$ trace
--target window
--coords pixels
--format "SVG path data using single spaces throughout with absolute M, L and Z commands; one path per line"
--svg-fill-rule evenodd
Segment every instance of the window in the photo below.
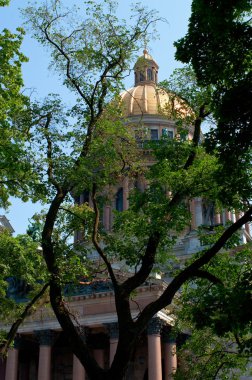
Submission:
M 167 137 L 172 139 L 173 137 L 173 131 L 168 130 L 168 128 L 163 128 L 162 131 L 162 135 L 163 137 Z
M 140 72 L 140 81 L 145 81 L 145 77 L 143 72 Z
M 119 188 L 116 194 L 116 210 L 121 212 L 122 210 L 123 212 L 123 188 L 121 188 L 123 187 Z
M 75 200 L 75 202 L 79 205 L 86 203 L 89 203 L 89 192 L 88 190 L 84 190 L 81 195 L 76 197 Z
M 151 128 L 150 133 L 151 140 L 158 140 L 158 129 L 152 129 Z
M 82 197 L 83 203 L 89 203 L 89 191 L 85 190 L 84 189 L 83 195 L 83 199 Z
M 187 140 L 188 138 L 188 132 L 186 131 L 181 131 L 180 134 L 180 140 L 183 142 Z
M 214 204 L 212 202 L 206 203 L 208 202 L 204 202 L 202 206 L 203 216 L 203 224 L 206 225 L 213 226 L 215 224 L 214 219 Z
M 148 68 L 150 69 L 147 69 L 147 79 L 149 80 L 153 80 L 152 69 Z

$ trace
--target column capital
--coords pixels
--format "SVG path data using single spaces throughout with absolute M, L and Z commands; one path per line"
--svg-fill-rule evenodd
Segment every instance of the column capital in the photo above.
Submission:
M 176 338 L 170 326 L 164 326 L 162 330 L 162 342 L 165 343 L 176 343 Z
M 118 322 L 114 322 L 112 323 L 106 324 L 106 325 L 108 329 L 110 339 L 118 339 L 119 337 L 119 333 Z
M 85 326 L 80 326 L 79 328 L 78 326 L 79 335 L 81 338 L 83 342 L 83 343 L 87 343 L 88 340 L 90 335 L 91 335 L 91 329 L 89 327 Z
M 93 333 L 95 334 L 91 334 L 89 338 L 90 342 L 90 347 L 92 347 L 94 349 L 103 349 L 109 345 L 108 336 L 103 333 Z
M 56 333 L 52 330 L 46 329 L 48 330 L 39 330 L 35 331 L 35 334 L 38 340 L 40 345 L 43 346 L 52 346 L 54 342 L 56 335 Z
M 23 338 L 22 339 L 21 335 L 16 335 L 16 337 L 14 339 L 14 347 L 15 349 L 19 349 L 21 348 L 23 343 L 24 343 Z
M 149 322 L 147 328 L 147 334 L 150 335 L 160 335 L 161 330 L 163 322 L 162 322 L 160 318 L 157 317 L 153 317 Z

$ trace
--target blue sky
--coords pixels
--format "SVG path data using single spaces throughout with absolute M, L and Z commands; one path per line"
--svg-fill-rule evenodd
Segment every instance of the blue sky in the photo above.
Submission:
M 157 26 L 159 39 L 151 42 L 147 49 L 159 65 L 159 80 L 163 80 L 169 77 L 169 76 L 175 68 L 181 66 L 180 62 L 176 62 L 174 56 L 175 50 L 172 43 L 186 34 L 191 8 L 191 0 L 179 0 L 175 1 L 167 0 L 142 0 L 141 3 L 151 9 L 155 9 L 159 11 L 161 17 L 165 18 L 167 22 L 160 22 Z M 33 95 L 40 99 L 50 93 L 60 93 L 66 102 L 70 98 L 70 94 L 63 87 L 57 75 L 48 69 L 49 59 L 49 54 L 34 40 L 28 35 L 26 35 L 22 46 L 23 53 L 29 58 L 29 62 L 23 65 L 23 74 L 25 87 L 33 90 Z M 16 199 L 12 199 L 12 205 L 8 211 L 0 210 L 0 214 L 5 214 L 14 228 L 16 234 L 25 233 L 28 223 L 28 219 L 36 212 L 40 210 L 40 205 L 36 205 L 29 203 L 24 204 Z M 0 8 L 0 29 L 7 28 L 14 31 L 16 27 L 22 25 L 23 21 L 19 9 L 27 6 L 33 1 L 23 0 L 12 0 L 9 7 Z M 129 0 L 119 0 L 118 16 L 127 19 L 130 5 L 135 2 Z M 133 76 L 127 79 L 125 86 L 130 87 L 133 83 Z M 64 0 L 68 6 L 74 0 Z M 143 53 L 139 51 L 139 56 Z

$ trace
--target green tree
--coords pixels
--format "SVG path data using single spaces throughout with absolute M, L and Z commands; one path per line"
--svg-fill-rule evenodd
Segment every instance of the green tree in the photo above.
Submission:
M 250 305 L 252 300 L 251 275 L 251 246 L 236 246 L 240 236 L 233 236 L 230 240 L 225 252 L 215 257 L 207 267 L 207 271 L 213 276 L 211 284 L 207 279 L 197 279 L 184 285 L 181 296 L 177 301 L 176 309 L 178 330 L 191 332 L 186 341 L 181 347 L 179 355 L 182 362 L 175 378 L 202 379 L 213 379 L 218 378 L 239 379 L 242 373 L 246 373 L 248 363 L 251 356 L 252 343 L 251 328 L 252 318 Z M 211 244 L 222 232 L 224 226 L 219 226 L 210 234 L 202 229 L 200 236 L 202 242 L 205 246 Z M 192 360 L 188 360 L 190 356 Z
M 236 175 L 237 180 L 232 182 L 231 191 L 233 195 L 242 180 L 244 188 L 244 199 L 251 199 L 250 186 L 250 174 L 247 170 L 251 161 L 251 150 L 252 98 L 251 94 L 252 82 L 252 64 L 251 53 L 252 45 L 251 0 L 239 0 L 230 2 L 223 0 L 212 1 L 207 4 L 202 0 L 194 0 L 192 4 L 192 10 L 187 35 L 175 43 L 177 49 L 176 54 L 177 59 L 185 63 L 191 63 L 195 72 L 199 86 L 213 86 L 214 92 L 212 98 L 211 105 L 214 116 L 217 121 L 217 127 L 211 129 L 206 138 L 206 143 L 209 150 L 217 149 L 222 161 L 226 163 L 221 175 L 223 181 L 228 181 L 230 166 Z
M 31 194 L 31 185 L 35 180 L 35 176 L 31 175 L 30 164 L 30 158 L 26 151 L 25 140 L 25 135 L 27 131 L 27 124 L 17 126 L 17 121 L 27 110 L 29 106 L 29 98 L 23 94 L 22 64 L 28 61 L 21 51 L 21 44 L 23 39 L 24 31 L 22 28 L 17 28 L 15 34 L 5 28 L 0 35 L 0 60 L 1 64 L 0 83 L 0 132 L 1 136 L 0 140 L 1 148 L 0 188 L 0 205 L 5 207 L 8 203 L 8 196 L 13 195 L 20 196 L 23 200 L 27 200 Z M 8 5 L 8 1 L 2 1 L 0 6 Z
M 219 252 L 239 228 L 251 218 L 252 208 L 248 209 L 237 222 L 226 228 L 208 248 L 197 255 L 177 273 L 159 298 L 145 307 L 134 320 L 131 315 L 130 302 L 132 295 L 156 270 L 161 270 L 167 262 L 173 263 L 172 247 L 183 228 L 191 222 L 187 204 L 189 198 L 203 196 L 217 202 L 229 187 L 218 186 L 217 174 L 221 166 L 218 156 L 208 154 L 200 143 L 202 122 L 210 113 L 208 102 L 209 90 L 199 96 L 189 96 L 189 90 L 184 95 L 191 108 L 188 119 L 181 120 L 181 115 L 174 115 L 183 133 L 190 125 L 194 133 L 192 141 L 162 139 L 158 146 L 151 146 L 156 162 L 144 172 L 150 186 L 143 193 L 132 192 L 129 210 L 115 214 L 115 221 L 111 233 L 105 232 L 100 222 L 101 205 L 106 196 L 105 187 L 117 182 L 120 176 L 135 176 L 143 171 L 141 152 L 137 148 L 131 126 L 125 122 L 118 95 L 122 87 L 122 80 L 130 68 L 132 56 L 150 35 L 148 30 L 158 19 L 156 13 L 138 5 L 133 10 L 131 26 L 116 18 L 114 1 L 105 2 L 89 1 L 85 3 L 83 15 L 79 9 L 64 10 L 58 1 L 53 1 L 48 5 L 28 8 L 25 13 L 35 37 L 52 52 L 52 63 L 59 72 L 66 86 L 76 94 L 76 104 L 70 111 L 63 106 L 58 96 L 51 95 L 41 103 L 30 105 L 28 111 L 16 121 L 17 127 L 24 124 L 29 126 L 26 136 L 26 146 L 31 158 L 31 168 L 37 179 L 36 188 L 37 199 L 46 199 L 49 209 L 35 218 L 42 231 L 39 240 L 35 233 L 32 237 L 40 243 L 46 268 L 44 276 L 49 288 L 50 303 L 62 328 L 66 333 L 73 351 L 85 367 L 90 379 L 122 379 L 140 336 L 153 316 L 160 310 L 171 304 L 176 294 L 183 284 L 195 278 L 206 278 L 212 282 L 215 278 L 207 269 L 207 265 Z M 100 269 L 105 270 L 113 285 L 119 330 L 119 342 L 113 363 L 109 369 L 100 368 L 90 353 L 64 302 L 64 287 L 67 282 L 75 283 L 79 275 L 94 276 Z M 120 259 L 137 269 L 124 281 L 118 279 L 112 265 L 113 261 Z M 78 196 L 84 189 L 89 190 L 93 205 L 72 206 L 71 195 Z M 75 230 L 82 230 L 86 245 L 78 242 L 73 245 L 69 238 Z M 95 249 L 103 261 L 102 268 L 97 268 L 97 264 L 88 259 L 88 252 Z M 28 302 L 22 315 L 22 319 L 44 291 L 44 287 L 40 286 L 39 293 Z M 172 103 L 170 108 L 163 111 L 170 117 L 173 110 Z M 242 189 L 238 189 L 237 199 L 242 198 Z M 7 337 L 8 345 L 13 337 L 12 331 Z M 163 189 L 170 191 L 171 196 L 167 197 Z M 178 79 L 177 85 L 181 87 L 184 82 Z
M 246 210 L 250 206 L 251 192 L 251 141 L 252 101 L 251 90 L 252 86 L 251 75 L 252 62 L 251 58 L 252 38 L 251 15 L 251 1 L 236 1 L 228 2 L 220 0 L 207 2 L 200 0 L 193 0 L 192 5 L 192 12 L 186 36 L 175 43 L 177 59 L 192 66 L 199 86 L 205 91 L 211 86 L 212 93 L 209 99 L 209 105 L 215 120 L 214 125 L 206 135 L 204 144 L 209 152 L 215 153 L 220 164 L 216 180 L 219 185 L 226 189 L 219 199 L 226 205 L 234 205 L 238 208 Z M 185 307 L 181 317 L 192 323 L 191 329 L 195 332 L 185 346 L 185 356 L 189 353 L 195 355 L 194 368 L 186 364 L 185 371 L 176 375 L 188 378 L 201 378 L 202 374 L 204 378 L 215 378 L 221 376 L 231 378 L 237 378 L 240 372 L 229 369 L 245 365 L 251 347 L 251 314 L 247 303 L 251 303 L 252 293 L 249 283 L 251 276 L 251 254 L 242 253 L 240 254 L 229 253 L 227 257 L 213 261 L 209 270 L 223 280 L 208 289 L 209 284 L 197 281 L 194 289 L 189 286 L 185 292 Z M 205 328 L 210 344 L 204 349 L 201 344 Z M 235 200 L 238 187 L 241 191 L 240 197 Z M 192 313 L 193 318 L 188 317 Z

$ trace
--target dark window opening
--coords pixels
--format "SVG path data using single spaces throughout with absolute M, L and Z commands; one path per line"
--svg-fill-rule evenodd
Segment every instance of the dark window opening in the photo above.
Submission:
M 188 136 L 188 135 L 187 131 L 181 131 L 180 134 L 180 140 L 184 142 L 187 140 Z
M 148 69 L 147 72 L 147 79 L 149 80 L 153 80 L 153 74 L 151 69 Z
M 172 139 L 173 137 L 173 131 L 168 130 L 168 128 L 163 128 L 162 131 L 162 136 L 167 137 Z
M 84 190 L 83 193 L 83 203 L 89 203 L 89 191 L 88 190 Z
M 151 140 L 158 140 L 158 130 L 156 129 L 152 129 L 151 128 L 150 133 Z
M 204 202 L 202 206 L 203 216 L 203 225 L 212 226 L 215 224 L 214 217 L 215 212 L 214 211 L 214 204 L 212 202 L 208 203 L 206 203 Z
M 145 81 L 145 77 L 144 73 L 140 72 L 140 81 Z
M 121 212 L 122 210 L 123 212 L 123 188 L 119 188 L 119 189 L 116 194 L 116 210 Z

